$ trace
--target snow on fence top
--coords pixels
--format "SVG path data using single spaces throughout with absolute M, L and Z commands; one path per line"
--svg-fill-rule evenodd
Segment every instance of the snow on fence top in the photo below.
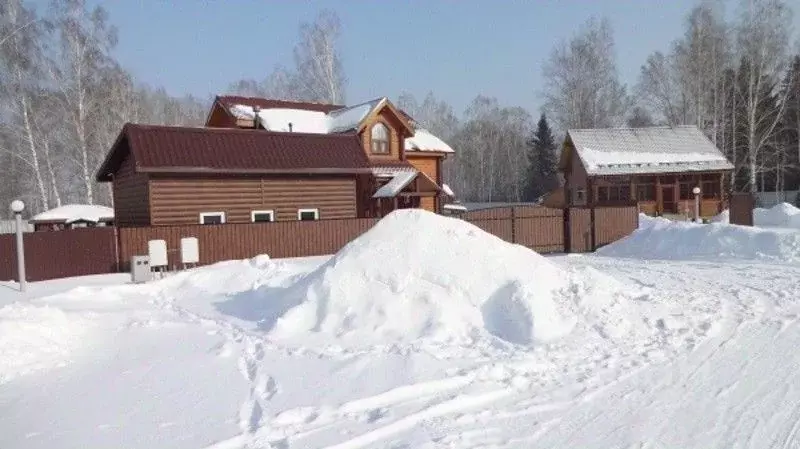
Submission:
M 284 108 L 271 108 L 259 109 L 258 118 L 262 126 L 267 130 L 281 132 L 296 132 L 318 134 L 327 134 L 347 131 L 356 129 L 365 118 L 373 111 L 383 106 L 388 101 L 385 96 L 368 102 L 335 110 L 328 113 L 312 110 Z M 432 151 L 448 153 L 454 153 L 453 149 L 446 143 L 424 128 L 415 128 L 415 136 L 405 139 L 405 149 L 409 151 Z M 230 107 L 230 112 L 239 119 L 253 120 L 256 114 L 252 106 L 236 104 Z
M 568 130 L 569 136 L 588 173 L 592 175 L 604 175 L 709 170 L 724 170 L 733 169 L 732 165 L 716 147 L 696 126 L 679 126 L 673 127 L 591 129 Z
M 114 210 L 108 207 L 97 205 L 70 204 L 55 208 L 39 214 L 31 218 L 30 222 L 34 223 L 39 222 L 62 222 L 69 224 L 77 221 L 98 222 L 106 220 L 113 220 L 114 216 Z

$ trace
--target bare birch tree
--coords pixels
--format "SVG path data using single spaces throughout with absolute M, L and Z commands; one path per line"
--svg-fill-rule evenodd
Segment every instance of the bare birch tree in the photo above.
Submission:
M 757 178 L 763 150 L 774 140 L 786 103 L 779 99 L 774 109 L 765 107 L 778 86 L 778 81 L 788 61 L 787 55 L 791 23 L 791 10 L 780 0 L 742 0 L 741 14 L 737 29 L 737 48 L 744 65 L 740 80 L 743 86 L 742 94 L 743 100 L 742 105 L 744 133 L 747 151 L 748 177 L 748 188 L 752 193 L 758 190 Z
M 107 98 L 102 88 L 103 74 L 111 65 L 110 50 L 116 45 L 116 32 L 113 26 L 108 25 L 106 11 L 100 7 L 88 11 L 85 0 L 62 0 L 53 2 L 55 24 L 59 37 L 59 48 L 51 63 L 49 72 L 71 134 L 73 159 L 78 169 L 78 176 L 83 185 L 86 203 L 93 204 L 97 200 L 94 189 L 94 172 L 107 149 L 98 145 L 94 134 L 97 130 L 94 120 L 101 115 L 107 113 Z
M 546 110 L 557 126 L 562 131 L 567 128 L 593 128 L 620 125 L 624 123 L 624 117 L 629 105 L 625 87 L 619 82 L 615 59 L 613 34 L 610 23 L 607 19 L 598 20 L 593 18 L 585 23 L 578 32 L 567 42 L 561 42 L 553 50 L 543 69 L 545 84 L 544 96 Z
M 34 14 L 23 6 L 20 0 L 7 0 L 0 8 L 4 40 L 0 50 L 0 64 L 2 64 L 2 82 L 0 88 L 6 100 L 8 119 L 5 124 L 10 138 L 11 148 L 5 149 L 29 168 L 37 190 L 39 207 L 45 210 L 49 209 L 48 194 L 42 170 L 41 151 L 35 130 L 35 115 L 32 97 L 37 90 L 41 77 L 41 29 Z
M 300 42 L 296 45 L 294 52 L 296 71 L 295 76 L 304 99 L 337 104 L 343 104 L 345 100 L 345 90 L 346 80 L 342 66 L 341 58 L 337 46 L 337 40 L 340 36 L 341 26 L 338 16 L 333 11 L 322 11 L 314 22 L 301 24 L 300 31 Z

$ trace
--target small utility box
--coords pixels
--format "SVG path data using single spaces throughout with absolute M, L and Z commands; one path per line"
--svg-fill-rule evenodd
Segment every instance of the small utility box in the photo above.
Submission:
M 131 257 L 131 274 L 133 283 L 142 283 L 147 282 L 153 279 L 150 264 L 150 260 L 149 256 L 143 255 L 140 255 Z
M 165 240 L 150 240 L 148 243 L 148 253 L 150 261 L 150 266 L 154 268 L 167 267 L 168 264 L 167 247 Z
M 199 243 L 197 237 L 186 237 L 181 239 L 181 262 L 184 266 L 197 264 L 199 261 Z

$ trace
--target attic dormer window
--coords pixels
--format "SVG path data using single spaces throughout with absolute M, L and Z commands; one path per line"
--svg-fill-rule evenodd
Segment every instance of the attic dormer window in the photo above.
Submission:
M 375 154 L 389 154 L 389 129 L 382 123 L 376 123 L 371 129 L 371 151 Z

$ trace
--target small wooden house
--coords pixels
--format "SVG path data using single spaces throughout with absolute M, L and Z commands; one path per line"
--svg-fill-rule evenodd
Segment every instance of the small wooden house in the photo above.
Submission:
M 700 188 L 701 203 L 700 215 L 706 218 L 717 214 L 725 208 L 726 188 L 734 167 L 707 137 L 697 127 L 691 126 L 666 127 L 593 129 L 576 129 L 567 131 L 558 166 L 565 176 L 564 192 L 567 204 L 571 206 L 611 206 L 636 202 L 642 212 L 652 215 L 693 215 L 695 196 L 692 189 Z
M 70 204 L 51 209 L 34 216 L 29 220 L 35 231 L 55 231 L 89 227 L 101 227 L 114 225 L 114 210 L 108 207 L 98 205 L 78 204 Z
M 436 212 L 452 193 L 442 182 L 441 163 L 453 149 L 422 128 L 385 98 L 347 107 L 336 105 L 294 102 L 244 97 L 221 96 L 216 98 L 204 127 L 176 127 L 126 124 L 98 171 L 97 180 L 112 183 L 118 226 L 243 223 L 261 221 L 308 220 L 383 216 L 394 209 L 420 207 Z

